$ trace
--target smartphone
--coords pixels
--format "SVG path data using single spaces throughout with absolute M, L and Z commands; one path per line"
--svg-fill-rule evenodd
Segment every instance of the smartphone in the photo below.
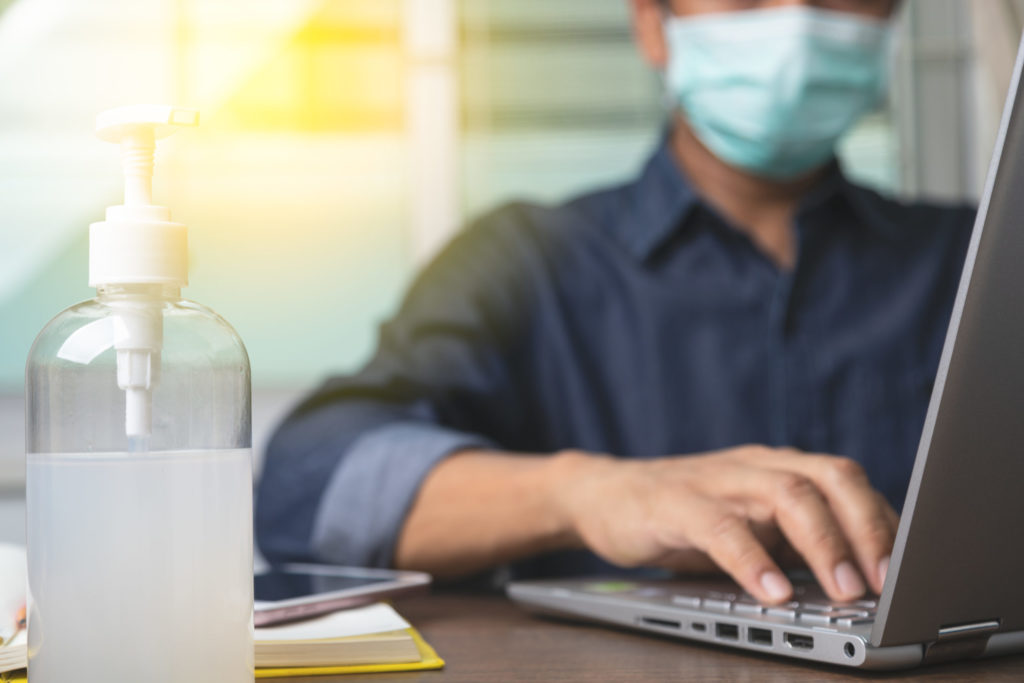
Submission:
M 286 564 L 273 567 L 254 576 L 254 626 L 262 626 L 314 616 L 378 601 L 383 599 L 427 591 L 432 578 L 427 574 L 419 572 L 309 564 Z

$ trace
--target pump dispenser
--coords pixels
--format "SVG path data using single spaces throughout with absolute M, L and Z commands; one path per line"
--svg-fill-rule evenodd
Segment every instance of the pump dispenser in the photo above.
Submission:
M 170 210 L 152 204 L 152 180 L 156 139 L 167 137 L 179 128 L 198 126 L 198 111 L 165 106 L 140 105 L 109 110 L 97 118 L 97 134 L 103 140 L 120 144 L 124 177 L 124 204 L 107 208 L 106 221 L 92 224 L 90 231 L 90 287 L 130 283 L 162 284 L 180 288 L 187 284 L 187 226 L 170 221 Z M 125 434 L 138 439 L 148 437 L 152 428 L 151 406 L 153 385 L 158 381 L 162 340 L 162 319 L 153 305 L 122 305 L 117 317 L 120 324 L 115 343 L 117 354 L 117 378 L 119 387 L 126 392 Z
M 98 296 L 61 312 L 38 334 L 26 366 L 28 548 L 29 554 L 29 674 L 33 683 L 73 681 L 173 682 L 184 680 L 229 683 L 253 679 L 252 608 L 251 394 L 248 357 L 241 339 L 220 315 L 180 296 L 188 278 L 186 226 L 172 221 L 169 209 L 153 204 L 152 182 L 156 141 L 182 128 L 198 126 L 197 111 L 169 106 L 140 105 L 109 110 L 97 117 L 97 136 L 120 145 L 125 184 L 124 203 L 107 209 L 105 219 L 90 226 L 89 279 Z

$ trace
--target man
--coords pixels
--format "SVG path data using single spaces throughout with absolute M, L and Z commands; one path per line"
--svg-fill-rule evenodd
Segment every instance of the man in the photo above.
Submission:
M 669 133 L 637 181 L 551 208 L 515 204 L 485 217 L 460 235 L 419 277 L 394 320 L 383 327 L 376 357 L 355 376 L 332 378 L 290 416 L 271 442 L 259 494 L 257 522 L 261 548 L 271 560 L 300 559 L 419 568 L 450 579 L 505 564 L 518 576 L 608 571 L 609 566 L 692 572 L 721 568 L 766 604 L 786 600 L 793 590 L 781 568 L 799 556 L 833 599 L 850 599 L 881 588 L 903 498 L 968 239 L 971 210 L 896 203 L 846 181 L 833 158 L 836 140 L 883 91 L 890 0 L 837 0 L 817 3 L 743 0 L 632 0 L 634 28 L 644 58 L 664 74 L 677 107 Z

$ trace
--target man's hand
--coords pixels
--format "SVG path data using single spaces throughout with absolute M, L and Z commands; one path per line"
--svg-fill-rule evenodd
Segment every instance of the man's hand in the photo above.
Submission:
M 745 446 L 702 455 L 642 460 L 622 460 L 569 451 L 557 455 L 569 485 L 559 496 L 562 512 L 582 543 L 612 563 L 622 566 L 661 566 L 680 571 L 706 571 L 716 566 L 728 573 L 750 593 L 765 603 L 777 603 L 789 598 L 793 589 L 771 554 L 786 550 L 786 543 L 802 557 L 828 595 L 839 601 L 859 598 L 867 588 L 880 593 L 899 521 L 895 512 L 870 484 L 860 464 L 845 458 L 756 446 Z

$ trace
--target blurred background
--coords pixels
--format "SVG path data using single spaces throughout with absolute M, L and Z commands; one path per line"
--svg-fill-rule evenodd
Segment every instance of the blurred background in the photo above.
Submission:
M 328 374 L 353 370 L 371 354 L 378 325 L 395 309 L 414 272 L 471 217 L 511 198 L 554 203 L 590 188 L 624 181 L 636 173 L 657 140 L 666 117 L 659 77 L 644 66 L 632 45 L 625 0 L 0 0 L 0 540 L 23 541 L 23 376 L 25 356 L 36 333 L 58 311 L 95 293 L 87 287 L 88 225 L 121 200 L 119 152 L 93 135 L 95 113 L 124 103 L 171 103 L 201 109 L 201 126 L 160 143 L 154 194 L 190 232 L 191 283 L 183 294 L 215 309 L 235 325 L 250 350 L 254 389 L 254 452 L 259 456 L 270 429 L 294 400 Z M 894 196 L 974 201 L 980 194 L 1024 19 L 1024 0 L 906 0 L 902 6 L 890 99 L 845 138 L 840 153 L 849 175 Z

